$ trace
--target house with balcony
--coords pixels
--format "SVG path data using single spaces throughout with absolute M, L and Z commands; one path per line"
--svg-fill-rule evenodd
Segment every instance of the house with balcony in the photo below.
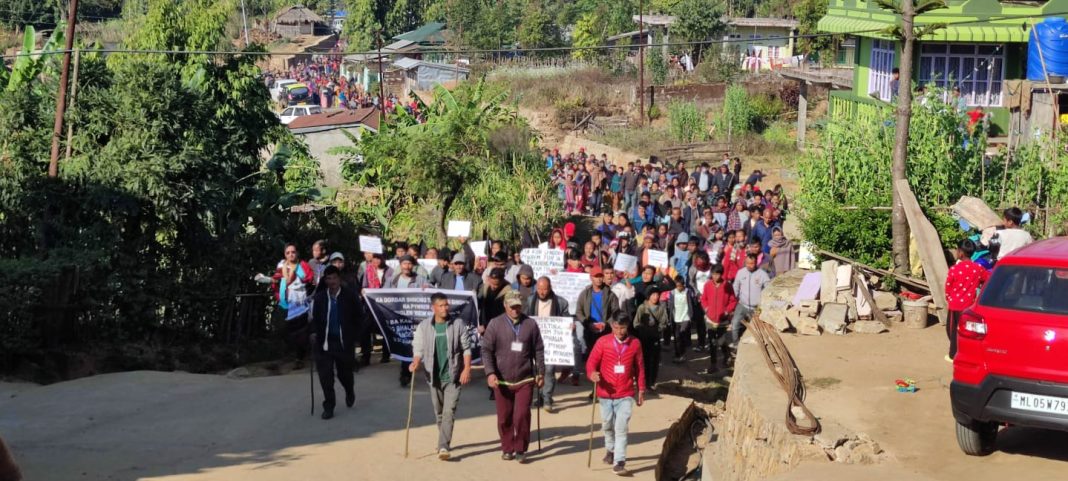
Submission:
M 1025 81 L 1028 40 L 1032 24 L 1052 15 L 1064 16 L 1068 9 L 1068 0 L 946 0 L 947 8 L 930 11 L 916 18 L 916 26 L 945 23 L 945 27 L 917 40 L 913 62 L 913 81 L 922 85 L 933 84 L 948 90 L 958 86 L 967 107 L 981 106 L 991 114 L 991 136 L 1007 138 L 1009 143 L 1022 132 L 1031 133 L 1025 124 L 1035 116 L 1030 106 L 1019 106 L 1020 98 L 1032 98 L 1029 91 L 1034 87 Z M 853 89 L 831 93 L 831 115 L 837 117 L 871 117 L 897 93 L 892 91 L 893 69 L 900 64 L 901 44 L 884 32 L 887 28 L 901 23 L 900 16 L 881 8 L 874 0 L 829 0 L 828 13 L 818 24 L 819 31 L 852 35 L 856 44 Z M 1029 90 L 1026 96 L 1015 94 L 1021 87 Z

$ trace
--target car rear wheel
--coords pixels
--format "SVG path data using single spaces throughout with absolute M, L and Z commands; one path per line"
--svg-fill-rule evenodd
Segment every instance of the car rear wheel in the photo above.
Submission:
M 968 424 L 956 423 L 956 435 L 959 446 L 965 454 L 976 456 L 984 456 L 988 455 L 994 451 L 998 428 L 998 424 L 991 422 L 981 422 L 975 421 Z

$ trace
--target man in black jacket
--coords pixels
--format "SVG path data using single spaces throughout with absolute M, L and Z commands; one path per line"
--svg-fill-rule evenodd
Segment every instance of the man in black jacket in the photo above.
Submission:
M 570 317 L 569 306 L 566 300 L 553 292 L 551 281 L 548 277 L 543 276 L 537 281 L 535 294 L 526 303 L 526 315 L 533 317 Z M 569 369 L 576 377 L 581 368 L 572 369 L 576 366 L 565 366 L 545 365 L 545 381 L 541 391 L 542 396 L 534 402 L 536 408 L 544 407 L 547 413 L 553 413 L 553 395 L 556 383 L 556 373 L 561 371 L 561 380 Z M 575 359 L 578 363 L 581 359 L 581 353 L 578 342 L 575 342 Z M 576 334 L 576 323 L 572 320 L 572 336 Z
M 318 290 L 313 299 L 311 320 L 313 331 L 311 338 L 324 397 L 322 419 L 332 419 L 335 405 L 334 378 L 335 372 L 346 394 L 346 407 L 352 407 L 355 401 L 353 369 L 355 364 L 355 346 L 358 341 L 357 333 L 361 314 L 360 307 L 353 292 L 347 289 L 342 289 L 340 274 L 338 268 L 332 265 L 325 268 L 322 278 L 326 288 Z

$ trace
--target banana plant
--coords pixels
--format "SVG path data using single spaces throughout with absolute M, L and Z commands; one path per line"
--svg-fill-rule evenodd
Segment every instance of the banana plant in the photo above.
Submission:
M 27 55 L 34 52 L 36 35 L 35 29 L 31 26 L 27 26 L 24 34 L 23 47 L 20 52 L 23 55 L 17 58 L 7 79 L 5 90 L 11 92 L 29 85 L 44 71 L 47 64 L 47 57 L 40 53 L 32 55 Z M 42 47 L 41 52 L 53 51 L 59 48 L 63 41 L 65 28 L 63 22 L 60 22 Z

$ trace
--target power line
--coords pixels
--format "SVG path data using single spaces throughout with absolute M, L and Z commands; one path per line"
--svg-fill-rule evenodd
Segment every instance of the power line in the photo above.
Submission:
M 91 49 L 81 48 L 82 53 L 129 54 L 203 55 L 287 56 L 321 52 L 276 52 L 254 51 L 212 50 L 125 49 L 121 48 L 105 48 Z M 596 45 L 592 46 L 542 47 L 504 49 L 449 49 L 444 47 L 421 51 L 422 54 L 458 54 L 548 52 L 568 52 L 590 50 L 632 49 L 638 46 L 633 44 Z M 1011 15 L 995 16 L 983 19 L 945 22 L 944 26 L 989 24 L 1010 20 L 1055 17 L 1068 15 L 1067 11 L 1036 15 Z M 764 37 L 759 40 L 783 40 L 830 37 L 885 32 L 886 28 L 877 28 L 844 32 L 831 32 L 788 36 L 774 36 Z M 680 46 L 715 45 L 738 43 L 744 44 L 753 43 L 754 39 L 732 39 L 708 40 L 685 42 L 665 42 L 645 45 L 647 48 Z M 12 58 L 28 56 L 66 54 L 67 50 L 51 50 L 49 51 L 2 55 L 0 58 Z M 378 55 L 377 50 L 329 53 L 333 55 Z

